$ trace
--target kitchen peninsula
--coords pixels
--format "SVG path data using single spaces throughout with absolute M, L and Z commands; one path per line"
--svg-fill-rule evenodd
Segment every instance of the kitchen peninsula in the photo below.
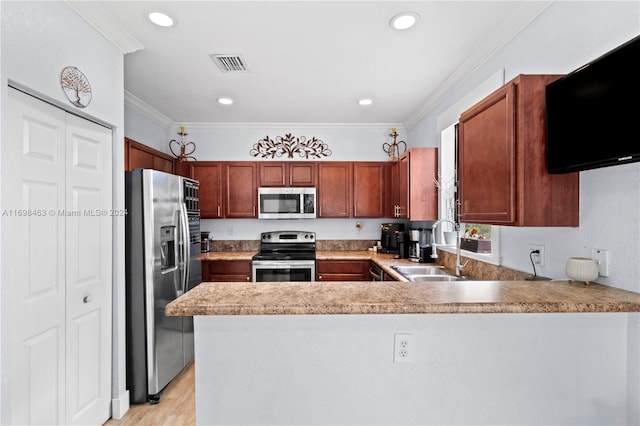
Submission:
M 626 424 L 627 415 L 627 382 L 627 362 L 627 340 L 635 338 L 629 331 L 634 312 L 640 312 L 640 294 L 597 284 L 587 285 L 566 281 L 475 281 L 410 283 L 394 282 L 236 283 L 204 283 L 167 306 L 167 315 L 194 315 L 196 339 L 196 419 L 199 424 L 605 424 Z M 374 259 L 388 274 L 401 279 L 390 267 L 397 259 Z M 408 342 L 407 352 L 399 356 L 398 341 Z

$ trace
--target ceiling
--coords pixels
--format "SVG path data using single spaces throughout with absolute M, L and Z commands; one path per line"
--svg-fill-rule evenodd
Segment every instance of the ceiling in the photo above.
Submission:
M 125 39 L 124 82 L 127 96 L 149 106 L 176 123 L 401 123 L 411 129 L 440 99 L 541 13 L 551 3 L 535 1 L 192 1 L 102 1 L 82 3 L 83 15 L 106 35 L 107 23 L 119 33 L 119 40 Z M 241 55 L 248 70 L 223 73 L 211 58 L 212 54 Z M 401 11 L 414 11 L 420 16 L 416 26 L 404 31 L 393 30 L 389 25 L 390 18 Z M 164 10 L 178 22 L 173 28 L 158 27 L 147 20 L 145 10 Z M 217 103 L 218 97 L 231 97 L 235 103 L 226 107 Z M 372 98 L 373 104 L 363 107 L 356 102 L 363 97 Z

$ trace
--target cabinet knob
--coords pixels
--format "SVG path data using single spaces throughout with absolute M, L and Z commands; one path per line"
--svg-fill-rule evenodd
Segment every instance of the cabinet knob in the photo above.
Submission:
M 88 295 L 87 295 L 83 297 L 83 303 L 85 303 L 85 304 L 90 302 L 91 301 L 91 297 Z

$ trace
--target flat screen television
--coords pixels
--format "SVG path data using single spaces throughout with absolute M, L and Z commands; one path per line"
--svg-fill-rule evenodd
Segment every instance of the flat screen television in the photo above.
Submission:
M 547 169 L 549 173 L 556 174 L 580 171 L 640 161 L 640 35 L 546 86 Z

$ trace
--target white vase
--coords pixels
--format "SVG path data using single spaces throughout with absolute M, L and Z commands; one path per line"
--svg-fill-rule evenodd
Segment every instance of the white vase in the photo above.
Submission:
M 598 266 L 595 260 L 587 258 L 577 257 L 570 257 L 566 263 L 565 272 L 568 278 L 575 281 L 582 281 L 587 284 L 591 281 L 595 280 L 599 276 Z
M 443 232 L 444 238 L 444 244 L 448 246 L 456 245 L 457 233 L 458 232 L 452 231 L 445 231 Z

